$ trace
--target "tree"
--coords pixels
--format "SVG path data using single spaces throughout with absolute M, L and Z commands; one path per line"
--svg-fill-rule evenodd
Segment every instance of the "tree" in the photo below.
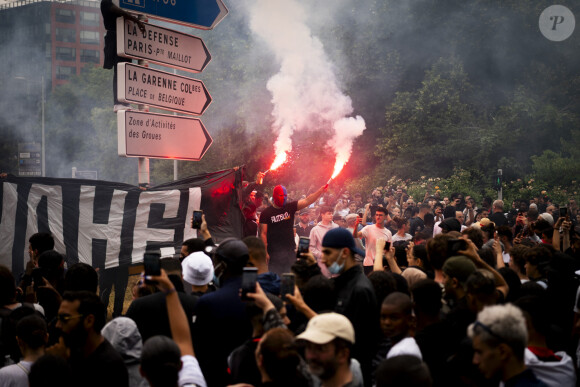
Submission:
M 407 178 L 415 178 L 422 175 L 449 176 L 455 166 L 462 166 L 469 159 L 471 131 L 480 125 L 473 108 L 464 101 L 471 88 L 461 63 L 455 58 L 441 59 L 426 73 L 420 88 L 413 92 L 399 92 L 394 102 L 386 110 L 386 127 L 381 131 L 383 135 L 377 146 L 376 155 L 382 157 L 384 172 Z

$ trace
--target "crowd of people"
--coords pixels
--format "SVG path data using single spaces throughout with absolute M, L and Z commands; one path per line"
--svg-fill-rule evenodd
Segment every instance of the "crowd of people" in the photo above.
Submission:
M 180 257 L 161 257 L 159 273 L 143 273 L 131 291 L 134 298 L 127 308 L 117 301 L 111 321 L 107 321 L 107 306 L 111 287 L 123 295 L 128 271 L 114 272 L 117 281 L 105 280 L 106 273 L 81 262 L 68 266 L 65 257 L 54 249 L 54 236 L 39 232 L 29 239 L 29 260 L 24 273 L 15 273 L 0 265 L 0 350 L 2 357 L 0 380 L 1 386 L 231 386 L 447 386 L 451 385 L 576 386 L 578 363 L 580 244 L 579 213 L 574 199 L 559 206 L 545 197 L 515 201 L 508 209 L 501 200 L 484 199 L 481 204 L 462 192 L 445 197 L 434 195 L 417 200 L 396 187 L 376 189 L 369 195 L 328 192 L 328 184 L 299 197 L 279 184 L 269 196 L 262 191 L 263 173 L 245 188 L 243 211 L 246 221 L 243 238 L 227 238 L 215 244 L 204 217 L 197 237 L 183 241 Z M 301 239 L 307 243 L 307 249 L 296 249 Z

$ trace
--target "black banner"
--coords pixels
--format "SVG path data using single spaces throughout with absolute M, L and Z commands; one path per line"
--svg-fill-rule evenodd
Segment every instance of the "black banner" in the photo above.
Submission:
M 51 232 L 55 239 L 55 250 L 65 254 L 69 266 L 79 261 L 90 264 L 94 267 L 110 267 L 141 262 L 144 252 L 148 247 L 161 249 L 163 255 L 179 254 L 183 240 L 196 236 L 197 230 L 190 228 L 192 210 L 203 209 L 212 236 L 217 242 L 228 237 L 242 237 L 243 217 L 240 207 L 242 190 L 242 171 L 229 169 L 190 177 L 144 190 L 134 186 L 121 183 L 91 180 L 48 178 L 22 178 L 9 175 L 0 181 L 0 263 L 12 269 L 15 276 L 22 272 L 28 257 L 28 240 L 35 232 Z

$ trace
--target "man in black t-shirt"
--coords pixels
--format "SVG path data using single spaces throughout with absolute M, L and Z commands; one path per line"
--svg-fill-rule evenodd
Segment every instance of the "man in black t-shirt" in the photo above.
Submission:
M 129 383 L 128 372 L 122 357 L 114 348 L 101 334 L 101 330 L 105 324 L 106 316 L 106 310 L 105 306 L 96 294 L 86 291 L 69 291 L 64 293 L 58 313 L 56 328 L 61 330 L 62 335 L 58 343 L 48 348 L 46 353 L 67 358 L 73 374 L 73 378 L 80 385 L 92 387 L 128 387 Z
M 296 260 L 294 234 L 293 230 L 295 213 L 311 204 L 317 199 L 328 189 L 328 185 L 324 186 L 304 199 L 297 201 L 287 202 L 287 192 L 285 186 L 279 185 L 274 188 L 273 197 L 273 204 L 264 210 L 260 216 L 260 235 L 266 246 L 269 257 L 269 271 L 273 272 L 279 275 L 290 271 L 290 267 Z

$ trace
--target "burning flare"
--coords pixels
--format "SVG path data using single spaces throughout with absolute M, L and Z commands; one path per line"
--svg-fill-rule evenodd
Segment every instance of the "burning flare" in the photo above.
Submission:
M 343 154 L 344 155 L 337 155 L 337 159 L 336 159 L 333 173 L 331 177 L 331 181 L 333 179 L 341 172 L 345 165 L 348 160 L 348 156 Z
M 268 171 L 276 170 L 278 168 L 286 162 L 287 158 L 287 152 L 285 151 L 278 153 Z
M 335 72 L 336 67 L 325 53 L 323 44 L 312 32 L 305 22 L 311 10 L 306 7 L 309 2 L 294 0 L 254 0 L 249 10 L 250 20 L 250 30 L 271 48 L 281 69 L 267 81 L 266 87 L 272 95 L 274 121 L 272 125 L 273 132 L 278 136 L 275 145 L 275 159 L 270 169 L 273 170 L 283 165 L 292 150 L 292 138 L 294 131 L 312 130 L 312 121 L 327 129 L 332 128 L 332 136 L 327 145 L 332 148 L 337 158 L 333 177 L 338 175 L 350 157 L 354 140 L 361 135 L 365 127 L 364 119 L 360 116 L 352 117 L 353 109 L 351 98 L 343 93 Z
M 353 143 L 356 137 L 360 136 L 366 127 L 363 117 L 358 116 L 354 117 L 346 117 L 339 120 L 334 123 L 333 128 L 336 134 L 329 140 L 328 145 L 334 149 L 336 153 L 336 160 L 331 180 L 335 178 L 340 173 L 351 156 Z

